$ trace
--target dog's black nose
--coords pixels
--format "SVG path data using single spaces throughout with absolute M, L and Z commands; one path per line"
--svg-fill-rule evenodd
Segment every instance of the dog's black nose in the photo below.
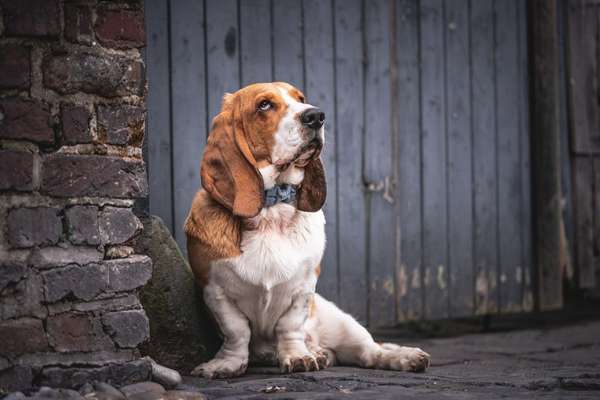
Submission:
M 300 115 L 300 119 L 303 124 L 315 130 L 320 128 L 323 126 L 325 119 L 325 114 L 320 109 L 316 108 L 310 108 L 305 111 Z

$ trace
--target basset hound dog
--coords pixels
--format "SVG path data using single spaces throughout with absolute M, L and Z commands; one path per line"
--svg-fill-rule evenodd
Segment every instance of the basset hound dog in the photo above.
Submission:
M 212 378 L 234 377 L 245 373 L 249 360 L 278 365 L 283 372 L 311 371 L 325 368 L 334 364 L 407 371 L 423 371 L 429 366 L 429 355 L 420 349 L 388 343 L 376 343 L 369 332 L 352 317 L 316 293 L 315 289 L 326 242 L 322 207 L 326 197 L 326 182 L 320 155 L 324 141 L 324 112 L 306 102 L 303 94 L 289 83 L 277 82 L 250 85 L 224 97 L 221 111 L 214 119 L 201 164 L 202 189 L 195 195 L 185 226 L 189 261 L 197 281 L 202 288 L 205 302 L 217 322 L 224 340 L 221 348 L 213 359 L 196 367 L 191 374 Z

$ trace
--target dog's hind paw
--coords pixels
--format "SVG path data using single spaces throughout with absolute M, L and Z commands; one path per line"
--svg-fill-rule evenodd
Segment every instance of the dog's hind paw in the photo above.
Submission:
M 248 360 L 233 358 L 216 358 L 199 365 L 191 371 L 191 375 L 196 376 L 200 376 L 209 379 L 230 378 L 242 375 L 247 369 Z
M 415 372 L 423 372 L 430 366 L 430 355 L 418 348 L 412 347 L 404 347 L 389 343 L 385 343 L 381 345 L 382 352 L 380 358 L 381 367 L 384 369 L 388 369 Z

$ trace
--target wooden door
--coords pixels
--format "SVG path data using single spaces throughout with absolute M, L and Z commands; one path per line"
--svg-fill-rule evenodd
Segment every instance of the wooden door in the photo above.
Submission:
M 531 258 L 526 25 L 525 2 L 518 0 L 364 0 L 147 0 L 149 103 L 149 137 L 150 211 L 163 217 L 179 244 L 184 248 L 183 222 L 193 195 L 199 184 L 199 163 L 212 116 L 216 115 L 223 93 L 257 81 L 286 80 L 302 89 L 309 100 L 327 113 L 325 159 L 329 195 L 325 206 L 327 243 L 318 290 L 362 321 L 378 327 L 415 319 L 434 319 L 481 314 L 530 310 L 532 304 L 530 284 Z

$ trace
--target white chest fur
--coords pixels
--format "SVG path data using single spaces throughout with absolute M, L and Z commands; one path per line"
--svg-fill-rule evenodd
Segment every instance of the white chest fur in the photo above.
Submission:
M 317 278 L 314 270 L 321 260 L 325 248 L 324 216 L 322 211 L 311 213 L 297 211 L 295 207 L 282 203 L 262 210 L 260 214 L 249 221 L 253 229 L 248 230 L 243 233 L 241 246 L 242 254 L 238 257 L 220 260 L 213 262 L 210 281 L 222 287 L 228 298 L 235 302 L 250 321 L 254 329 L 253 335 L 270 336 L 277 320 L 290 304 L 293 296 L 302 292 L 314 292 Z
M 303 275 L 310 272 L 314 273 L 314 269 L 319 263 L 323 253 L 325 244 L 324 226 L 325 222 L 322 211 L 311 213 L 297 211 L 295 207 L 285 204 L 279 204 L 262 210 L 259 215 L 250 220 L 252 229 L 243 232 L 241 247 L 242 253 L 239 257 L 215 261 L 215 268 L 211 269 L 216 272 L 224 266 L 233 271 L 243 283 L 269 290 L 275 286 L 290 281 L 299 274 Z

